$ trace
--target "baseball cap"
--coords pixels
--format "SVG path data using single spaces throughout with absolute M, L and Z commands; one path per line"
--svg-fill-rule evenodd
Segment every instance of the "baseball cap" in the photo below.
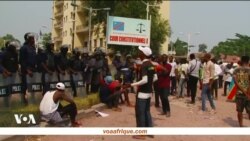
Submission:
M 65 85 L 62 83 L 60 82 L 56 84 L 56 88 L 59 90 L 65 90 Z
M 110 84 L 113 80 L 111 75 L 110 77 L 109 75 L 105 77 L 104 80 L 106 84 Z
M 145 46 L 147 47 L 139 46 L 139 50 L 143 52 L 145 54 L 143 55 L 150 56 L 152 53 L 152 51 L 149 47 Z

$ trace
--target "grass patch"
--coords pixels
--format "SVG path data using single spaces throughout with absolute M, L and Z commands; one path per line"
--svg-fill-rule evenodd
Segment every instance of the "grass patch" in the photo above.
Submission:
M 16 105 L 10 108 L 1 108 L 0 111 L 0 127 L 26 127 L 31 126 L 26 123 L 27 122 L 22 122 L 22 124 L 17 124 L 15 119 L 14 114 L 22 114 L 24 115 L 33 114 L 36 120 L 36 121 L 40 121 L 40 115 L 39 108 L 39 104 L 25 106 L 19 105 L 21 104 L 16 104 Z M 76 102 L 77 108 L 78 110 L 85 109 L 85 110 L 96 104 L 97 104 L 100 102 L 98 93 L 94 93 L 96 94 L 92 94 L 85 97 L 78 97 L 74 98 L 75 104 Z M 68 104 L 67 102 L 63 101 L 62 104 L 64 106 Z

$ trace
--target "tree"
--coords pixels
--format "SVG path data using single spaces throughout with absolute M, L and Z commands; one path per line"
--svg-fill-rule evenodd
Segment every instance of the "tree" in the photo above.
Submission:
M 51 37 L 51 33 L 46 33 L 42 35 L 42 44 L 44 48 L 48 42 L 52 40 Z
M 229 55 L 235 55 L 240 56 L 248 54 L 250 54 L 250 36 L 244 35 L 242 35 L 237 33 L 235 34 L 236 38 L 237 39 L 227 39 L 226 41 L 222 41 L 217 44 L 211 51 L 216 57 L 220 57 L 220 54 Z
M 187 55 L 187 46 L 188 46 L 187 42 L 181 41 L 178 37 L 176 41 L 176 42 L 173 43 L 173 46 L 175 50 L 176 54 L 176 56 L 182 56 Z
M 99 8 L 109 7 L 112 9 L 109 11 L 110 15 L 122 17 L 145 19 L 146 13 L 146 6 L 140 1 L 124 1 L 108 0 L 110 1 L 104 0 L 100 0 L 96 1 L 84 1 L 84 6 L 88 7 Z M 166 40 L 165 36 L 170 36 L 170 28 L 169 23 L 167 20 L 163 20 L 160 15 L 159 12 L 159 8 L 157 7 L 150 7 L 150 12 L 148 13 L 152 16 L 151 31 L 151 38 L 150 47 L 152 48 L 153 52 L 158 53 L 161 46 L 165 41 Z M 103 32 L 106 33 L 106 14 L 107 11 L 100 10 L 95 13 L 95 16 L 92 17 L 92 21 L 93 25 L 99 25 L 103 24 L 104 28 Z M 130 53 L 135 54 L 137 49 L 137 48 L 130 46 L 129 46 L 110 45 L 109 47 L 116 51 L 118 50 L 123 53 Z M 147 0 L 150 4 L 161 4 L 162 0 L 155 1 Z M 87 17 L 88 12 L 89 11 L 85 10 L 86 15 Z
M 203 43 L 204 44 L 199 44 L 199 50 L 197 51 L 204 53 L 208 52 L 206 51 L 207 47 L 207 45 Z
M 14 37 L 14 36 L 10 34 L 6 34 L 5 36 L 0 37 L 0 48 L 1 48 L 5 47 L 5 43 L 8 41 L 14 41 L 14 40 L 19 42 L 20 44 L 20 41 Z

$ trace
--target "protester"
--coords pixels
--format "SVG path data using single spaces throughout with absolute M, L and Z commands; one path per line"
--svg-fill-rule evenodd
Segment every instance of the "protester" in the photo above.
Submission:
M 160 97 L 159 93 L 158 80 L 155 82 L 154 82 L 153 86 L 154 90 L 155 102 L 155 106 L 156 108 L 160 107 Z M 154 55 L 152 55 L 151 60 L 153 65 L 154 65 L 156 72 L 158 72 L 158 69 L 160 64 L 159 63 L 161 59 L 159 55 L 159 57 Z M 161 70 L 160 68 L 159 72 Z
M 216 100 L 218 99 L 218 82 L 219 76 L 222 71 L 220 67 L 217 63 L 217 62 L 214 58 L 210 60 L 214 63 L 215 71 L 215 75 L 213 79 L 214 79 L 213 82 L 211 91 L 212 93 L 213 98 Z
M 136 121 L 137 127 L 151 127 L 153 126 L 152 119 L 150 111 L 150 106 L 151 96 L 153 92 L 153 82 L 154 82 L 158 79 L 153 65 L 150 60 L 150 57 L 152 53 L 151 49 L 149 47 L 145 47 L 139 46 L 139 56 L 142 61 L 143 59 L 140 71 L 140 81 L 133 83 L 130 85 L 127 86 L 139 86 L 136 96 L 136 104 L 135 108 L 136 116 Z M 139 136 L 133 136 L 133 138 L 138 139 L 145 139 L 145 136 L 137 135 Z M 149 137 L 154 137 L 152 136 L 151 136 Z
M 200 60 L 199 62 L 195 57 L 195 54 L 190 54 L 190 61 L 188 67 L 187 76 L 188 74 L 188 86 L 190 90 L 191 96 L 191 102 L 189 103 L 194 104 L 195 104 L 195 101 L 197 89 L 197 84 L 199 77 L 199 70 L 201 66 Z
M 237 87 L 236 100 L 236 110 L 238 113 L 237 115 L 240 128 L 241 127 L 243 127 L 243 114 L 242 114 L 245 107 L 247 114 L 250 121 L 250 73 L 249 60 L 249 56 L 242 56 L 241 59 L 241 66 L 235 70 L 233 74 L 233 78 Z
M 207 52 L 204 56 L 204 62 L 205 60 L 204 64 L 203 75 L 202 94 L 202 112 L 205 112 L 206 110 L 206 99 L 207 97 L 213 110 L 210 112 L 215 113 L 215 106 L 214 102 L 212 98 L 211 90 L 213 82 L 214 75 L 215 71 L 215 68 L 213 62 L 211 60 L 211 55 L 208 53 Z
M 224 80 L 224 92 L 223 96 L 227 96 L 227 90 L 232 80 L 232 76 L 233 72 L 234 68 L 233 70 L 233 65 L 231 64 L 227 64 L 225 71 Z
M 166 117 L 170 117 L 170 106 L 168 97 L 170 94 L 170 74 L 172 67 L 169 63 L 167 63 L 168 56 L 165 54 L 163 54 L 162 57 L 160 64 L 162 65 L 162 69 L 159 69 L 161 70 L 157 72 L 158 76 L 158 81 L 157 86 L 158 84 L 158 90 L 160 97 L 162 105 L 162 113 L 159 114 L 161 115 L 165 115 Z
M 188 67 L 187 60 L 185 59 L 181 59 L 181 61 L 180 74 L 181 72 L 180 77 L 178 88 L 178 92 L 177 90 L 178 93 L 177 97 L 179 98 L 183 98 L 184 96 L 185 83 L 187 82 L 187 77 L 188 79 L 187 73 Z
M 77 109 L 75 102 L 69 97 L 65 94 L 65 85 L 62 83 L 60 82 L 56 84 L 56 90 L 54 91 L 50 91 L 46 92 L 40 104 L 41 119 L 53 124 L 56 124 L 62 122 L 65 115 L 69 115 L 70 116 L 71 124 L 72 127 L 78 127 L 82 124 L 76 121 Z M 63 107 L 60 103 L 63 99 L 64 100 L 71 103 L 66 106 Z
M 173 56 L 170 56 L 169 59 L 169 64 L 171 65 L 172 69 L 170 73 L 171 83 L 171 88 L 170 93 L 171 95 L 175 95 L 176 91 L 177 77 L 176 77 L 178 72 L 177 71 L 177 65 L 173 58 Z
M 123 83 L 124 85 L 127 84 L 133 83 L 134 75 L 133 76 L 134 70 L 134 62 L 133 64 L 131 56 L 129 53 L 126 57 L 125 65 L 122 67 L 121 71 L 123 75 Z M 125 89 L 124 91 L 124 95 L 126 103 L 128 107 L 134 107 L 133 103 L 132 105 L 129 99 L 129 96 L 128 95 L 130 91 L 128 90 L 130 89 Z M 132 91 L 132 87 L 130 90 Z
M 115 80 L 113 82 L 112 76 L 108 75 L 103 79 L 105 80 L 101 80 L 101 85 L 99 94 L 101 102 L 107 104 L 108 108 L 112 108 L 115 111 L 121 111 L 121 108 L 118 107 L 119 101 L 120 96 L 122 92 L 121 91 L 121 86 L 119 82 Z
M 221 70 L 221 73 L 219 75 L 219 88 L 222 88 L 223 86 L 223 79 L 225 68 L 222 61 L 219 61 L 219 65 Z

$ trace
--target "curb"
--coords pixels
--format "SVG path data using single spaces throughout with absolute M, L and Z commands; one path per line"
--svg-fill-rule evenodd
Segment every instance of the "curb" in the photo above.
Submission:
M 78 110 L 78 113 L 76 118 L 77 120 L 88 117 L 95 116 L 95 112 L 96 114 L 95 110 L 101 111 L 102 110 L 106 108 L 107 106 L 105 104 L 101 103 L 94 105 L 90 108 L 86 110 Z M 7 136 L 0 136 L 0 141 L 24 141 L 25 137 L 24 135 L 20 135 L 22 136 L 18 135 L 11 136 L 5 135 Z M 48 124 L 44 122 L 41 122 L 40 125 L 40 127 L 48 127 Z

